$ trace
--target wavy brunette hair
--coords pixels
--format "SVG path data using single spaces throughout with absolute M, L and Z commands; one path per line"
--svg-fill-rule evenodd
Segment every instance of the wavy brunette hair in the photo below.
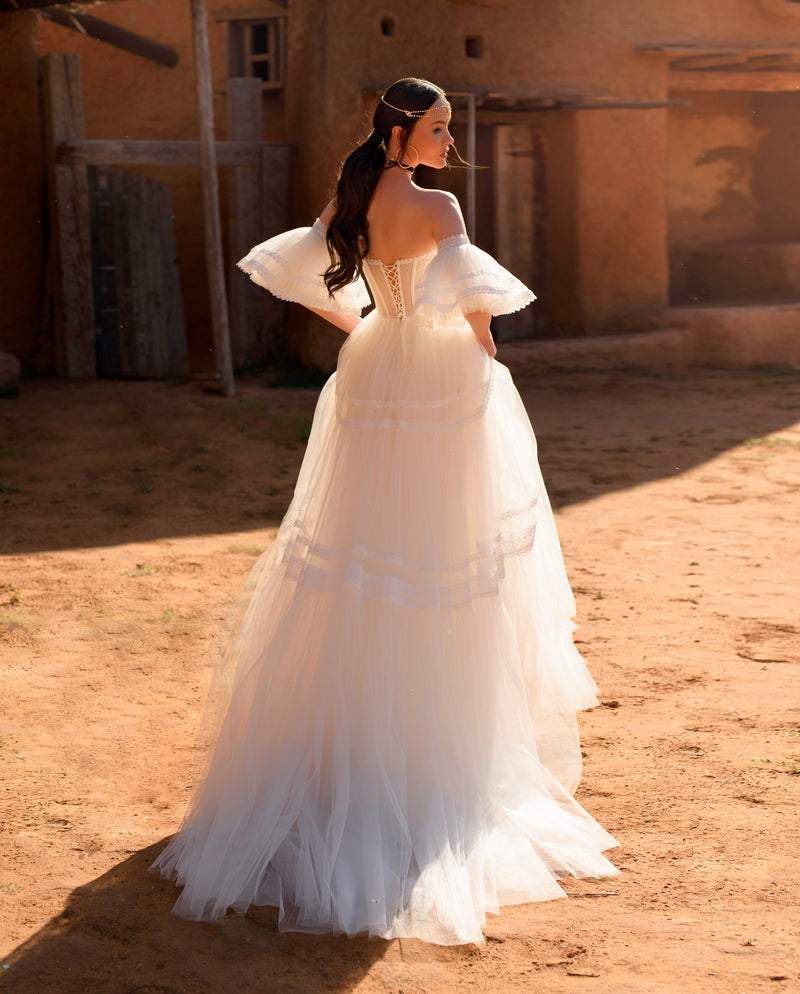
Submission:
M 362 260 L 369 252 L 367 210 L 385 165 L 392 129 L 398 125 L 402 129 L 397 159 L 402 162 L 412 128 L 422 112 L 427 110 L 439 100 L 446 97 L 444 91 L 433 83 L 418 78 L 405 78 L 396 82 L 386 90 L 377 106 L 372 119 L 373 128 L 366 140 L 356 147 L 343 164 L 337 184 L 335 213 L 329 224 L 326 237 L 331 263 L 324 275 L 325 283 L 331 296 L 362 274 Z

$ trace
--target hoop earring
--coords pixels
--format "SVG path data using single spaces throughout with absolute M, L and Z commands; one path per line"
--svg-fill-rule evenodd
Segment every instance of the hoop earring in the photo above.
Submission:
M 404 162 L 399 163 L 402 167 L 408 171 L 413 171 L 419 163 L 421 158 L 417 149 L 409 143 L 404 150 L 403 158 L 405 159 L 405 155 L 409 149 L 413 149 L 417 157 L 416 162 L 412 164 L 408 164 Z

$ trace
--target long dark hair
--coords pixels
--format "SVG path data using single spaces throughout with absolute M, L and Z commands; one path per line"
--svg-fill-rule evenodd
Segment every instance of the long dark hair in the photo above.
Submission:
M 379 178 L 386 164 L 386 156 L 393 127 L 400 126 L 402 130 L 397 157 L 398 163 L 403 161 L 411 130 L 422 112 L 428 109 L 446 94 L 435 84 L 418 78 L 405 78 L 396 82 L 385 91 L 373 114 L 371 134 L 344 161 L 337 184 L 335 213 L 328 226 L 326 235 L 331 262 L 323 278 L 331 295 L 362 274 L 362 260 L 369 252 L 367 211 Z

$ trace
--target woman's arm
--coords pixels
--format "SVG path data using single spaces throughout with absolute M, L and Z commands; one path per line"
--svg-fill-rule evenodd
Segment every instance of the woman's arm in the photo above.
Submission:
M 497 349 L 492 336 L 490 328 L 491 315 L 486 312 L 474 312 L 465 315 L 465 319 L 470 325 L 475 336 L 486 352 L 491 359 L 496 355 Z
M 455 197 L 451 194 L 443 192 L 435 201 L 432 216 L 434 237 L 437 243 L 443 239 L 454 235 L 467 234 L 459 203 Z M 491 315 L 487 312 L 473 312 L 464 316 L 469 323 L 476 338 L 483 347 L 489 357 L 493 358 L 497 352 L 490 328 Z
M 350 334 L 360 322 L 361 318 L 353 314 L 349 314 L 343 315 L 336 312 L 317 308 L 309 307 L 308 309 L 346 333 Z M 321 214 L 319 219 L 323 224 L 327 225 L 334 215 L 336 203 L 334 198 L 327 205 Z
M 358 326 L 362 319 L 354 314 L 342 314 L 332 311 L 311 307 L 306 308 L 316 314 L 346 333 L 349 334 Z

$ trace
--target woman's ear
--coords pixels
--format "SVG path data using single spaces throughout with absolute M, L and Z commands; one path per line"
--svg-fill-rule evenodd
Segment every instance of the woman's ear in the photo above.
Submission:
M 391 133 L 392 137 L 397 143 L 399 146 L 402 142 L 403 129 L 401 125 L 397 125 L 392 128 Z

